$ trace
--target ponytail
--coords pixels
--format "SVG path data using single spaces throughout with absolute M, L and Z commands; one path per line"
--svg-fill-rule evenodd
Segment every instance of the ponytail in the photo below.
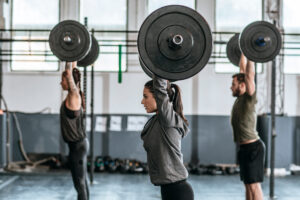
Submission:
M 82 106 L 84 111 L 86 110 L 85 98 L 85 94 L 80 90 L 80 92 L 79 90 L 82 102 Z
M 85 101 L 85 95 L 81 90 L 81 75 L 80 71 L 76 68 L 73 68 L 72 73 L 74 80 L 75 84 L 78 85 L 79 89 L 79 91 L 81 98 L 81 102 L 82 102 L 81 104 L 83 108 L 84 112 L 86 108 Z
M 181 91 L 178 85 L 174 84 L 170 84 L 169 80 L 168 82 L 167 80 L 167 92 L 169 97 L 169 101 L 172 102 L 174 111 L 182 118 L 187 125 L 188 125 L 188 122 L 183 113 L 183 107 L 181 95 Z M 154 93 L 153 80 L 149 80 L 144 86 L 144 87 L 148 88 L 150 92 L 154 95 Z
M 172 101 L 174 111 L 182 118 L 187 125 L 188 125 L 188 122 L 183 113 L 183 107 L 181 95 L 181 91 L 178 85 L 174 84 L 173 84 L 168 81 L 167 90 L 170 100 L 171 103 Z

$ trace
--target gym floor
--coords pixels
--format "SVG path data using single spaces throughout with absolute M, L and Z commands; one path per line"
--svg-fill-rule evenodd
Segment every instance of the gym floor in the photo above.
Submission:
M 70 174 L 67 172 L 55 172 L 57 173 L 37 174 L 0 174 L 0 199 L 11 200 L 67 200 L 76 199 L 76 193 L 73 187 Z M 150 182 L 148 175 L 113 174 L 101 173 L 95 173 L 95 183 L 90 188 L 90 199 L 113 200 L 155 200 L 160 199 L 160 188 L 153 186 Z M 240 181 L 238 175 L 225 176 L 221 175 L 213 176 L 201 176 L 191 175 L 189 179 L 195 193 L 195 200 L 244 200 L 244 188 Z M 281 200 L 300 200 L 300 180 L 299 176 L 286 176 L 284 177 L 279 177 L 275 179 L 275 186 L 276 196 Z M 269 189 L 269 179 L 266 177 L 262 185 L 265 199 L 268 199 Z

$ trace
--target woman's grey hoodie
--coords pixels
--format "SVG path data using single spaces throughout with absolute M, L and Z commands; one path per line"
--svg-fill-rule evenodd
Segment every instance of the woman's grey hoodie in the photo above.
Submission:
M 151 181 L 154 185 L 161 185 L 175 182 L 187 179 L 188 173 L 183 163 L 183 156 L 181 152 L 181 141 L 183 137 L 187 135 L 188 129 L 187 125 L 181 117 L 174 111 L 172 102 L 170 102 L 167 92 L 167 81 L 157 77 L 153 78 L 154 95 L 157 105 L 158 112 L 148 120 L 141 134 L 141 137 L 144 142 L 144 147 L 147 153 L 147 160 L 149 168 L 149 173 Z

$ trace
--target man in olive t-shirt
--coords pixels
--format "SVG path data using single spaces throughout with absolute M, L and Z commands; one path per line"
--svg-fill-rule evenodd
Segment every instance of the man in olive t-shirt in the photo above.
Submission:
M 246 193 L 246 200 L 263 200 L 263 195 L 260 183 L 263 181 L 264 169 L 264 162 L 265 148 L 264 144 L 260 139 L 256 130 L 256 115 L 255 106 L 257 102 L 256 95 L 254 78 L 255 74 L 253 61 L 248 60 L 242 53 L 239 65 L 240 69 L 240 73 L 233 75 L 231 90 L 232 90 L 232 95 L 237 98 L 233 106 L 231 116 L 231 122 L 233 130 L 234 140 L 239 146 L 238 157 L 240 168 L 240 176 L 245 185 Z

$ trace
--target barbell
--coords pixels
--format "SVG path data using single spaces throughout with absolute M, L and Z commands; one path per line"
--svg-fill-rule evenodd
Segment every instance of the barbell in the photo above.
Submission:
M 237 66 L 239 66 L 239 63 L 241 55 L 241 51 L 239 45 L 239 33 L 236 34 L 230 38 L 229 42 L 227 43 L 226 50 L 227 57 L 231 63 Z
M 240 55 L 241 57 L 241 52 L 250 60 L 255 62 L 262 63 L 270 61 L 274 59 L 280 52 L 282 45 L 282 40 L 281 35 L 279 31 L 276 26 L 268 22 L 264 21 L 256 21 L 246 26 L 243 30 L 241 34 L 236 34 L 231 38 L 227 44 L 226 51 L 227 56 L 231 63 L 237 66 L 239 65 Z
M 58 57 L 61 61 L 65 61 L 69 62 L 78 61 L 77 65 L 79 66 L 86 67 L 94 63 L 97 59 L 99 55 L 99 46 L 97 41 L 95 37 L 89 33 L 85 26 L 76 21 L 72 20 L 64 20 L 56 25 L 51 31 L 49 37 L 49 42 L 50 48 L 54 55 Z
M 153 73 L 160 77 L 173 81 L 186 79 L 193 76 L 202 70 L 208 62 L 212 52 L 212 34 L 209 26 L 204 18 L 196 11 L 188 7 L 176 5 L 161 7 L 148 16 L 143 23 L 139 31 L 138 38 L 138 48 L 140 64 L 147 75 L 151 77 Z

